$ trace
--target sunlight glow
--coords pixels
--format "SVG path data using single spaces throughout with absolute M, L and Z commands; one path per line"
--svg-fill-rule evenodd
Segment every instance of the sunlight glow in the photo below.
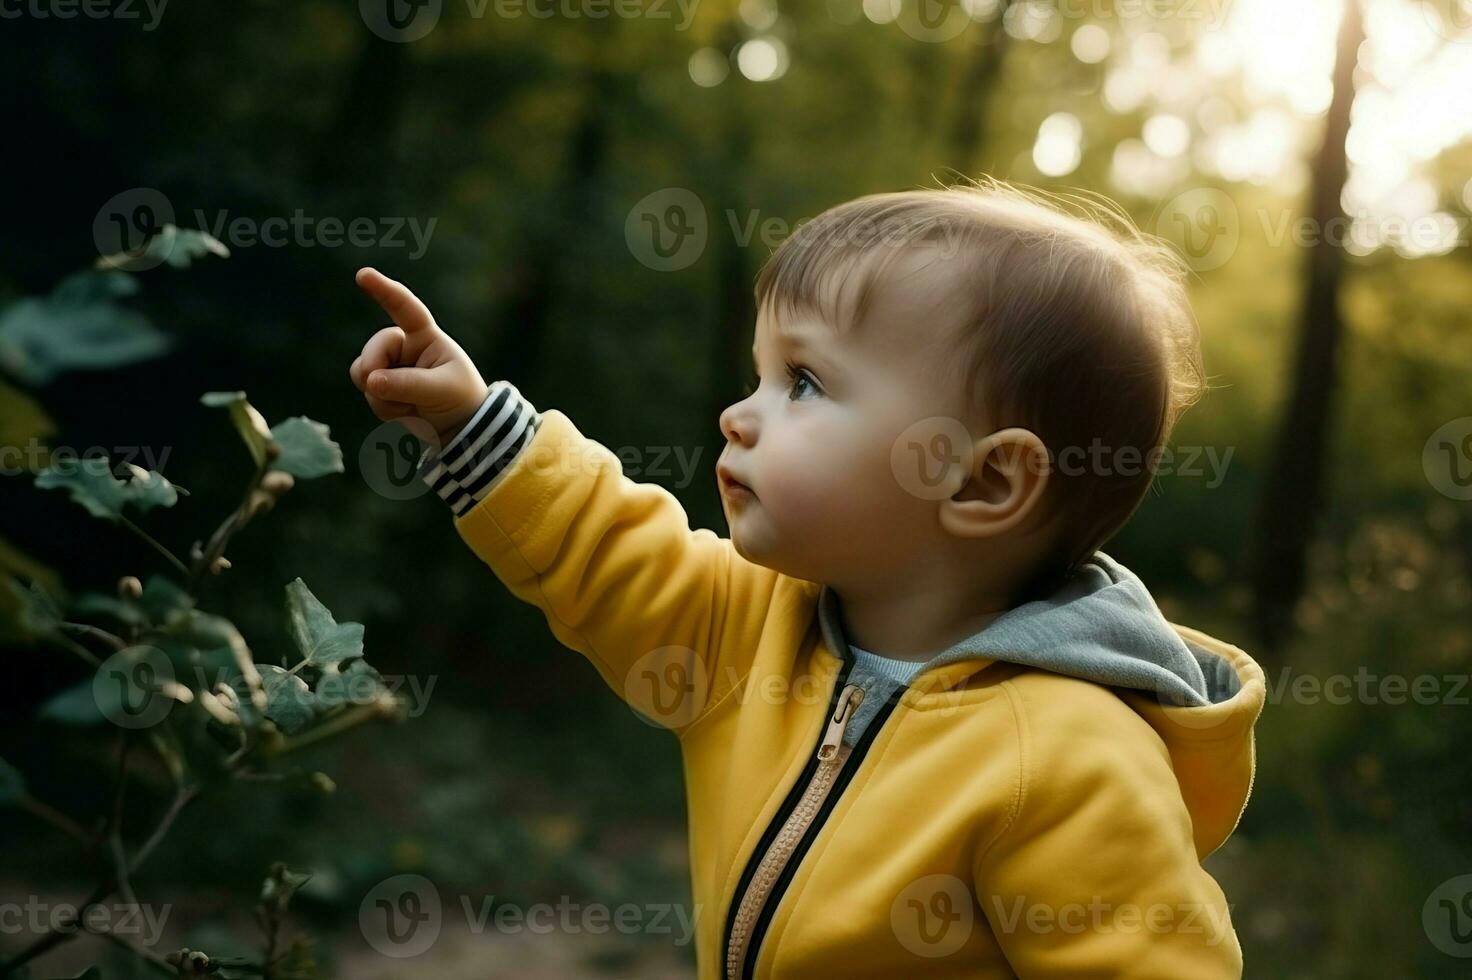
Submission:
M 1119 189 L 1147 196 L 1160 194 L 1187 176 L 1179 171 L 1183 160 L 1212 176 L 1271 187 L 1276 193 L 1297 194 L 1306 189 L 1326 110 L 1330 107 L 1337 35 L 1346 0 L 1234 0 L 1223 24 L 1199 32 L 1186 50 L 1173 50 L 1164 34 L 1127 28 L 1110 35 L 1102 97 L 1107 107 L 1117 114 L 1145 113 L 1140 139 L 1125 140 L 1114 152 L 1110 179 Z M 1361 255 L 1385 246 L 1407 256 L 1441 254 L 1465 240 L 1465 217 L 1446 212 L 1428 175 L 1437 157 L 1472 137 L 1472 37 L 1448 35 L 1448 27 L 1428 15 L 1422 0 L 1364 0 L 1367 39 L 1359 51 L 1356 94 L 1346 146 L 1350 169 L 1342 203 L 1354 221 L 1349 247 Z M 1068 130 L 1040 131 L 1033 153 L 1041 170 L 1045 161 L 1060 168 L 1070 160 Z M 1078 30 L 1071 43 L 1076 58 L 1087 63 L 1103 46 Z M 1462 206 L 1472 212 L 1472 183 L 1460 190 Z
M 769 81 L 781 77 L 786 71 L 788 60 L 786 48 L 782 41 L 774 37 L 761 37 L 744 42 L 738 49 L 736 55 L 737 66 L 742 75 L 753 81 Z
M 701 87 L 713 87 L 720 84 L 729 74 L 730 67 L 727 57 L 713 47 L 703 47 L 692 53 L 688 63 L 688 70 L 692 80 Z
M 1073 33 L 1070 42 L 1071 51 L 1078 60 L 1087 64 L 1095 64 L 1102 61 L 1109 55 L 1111 48 L 1111 39 L 1108 31 L 1098 24 L 1084 24 Z
M 1064 176 L 1078 167 L 1082 156 L 1082 124 L 1075 115 L 1059 112 L 1051 115 L 1042 122 L 1033 150 L 1033 163 L 1043 175 L 1053 177 Z

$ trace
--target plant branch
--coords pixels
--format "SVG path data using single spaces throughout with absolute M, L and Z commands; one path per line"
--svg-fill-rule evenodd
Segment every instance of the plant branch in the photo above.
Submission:
M 120 513 L 118 520 L 122 525 L 130 530 L 167 560 L 187 578 L 190 574 L 190 569 L 165 546 L 155 539 L 142 528 Z
M 84 646 L 71 638 L 60 634 L 53 634 L 49 637 L 53 642 L 75 654 L 92 668 L 100 668 L 103 662 Z
M 185 570 L 188 581 L 188 591 L 192 594 L 196 592 L 203 577 L 223 554 L 231 538 L 247 524 L 253 516 L 252 503 L 255 492 L 260 488 L 262 481 L 269 470 L 269 460 L 258 465 L 238 505 L 213 532 L 205 546 L 192 556 L 192 568 Z
M 121 638 L 103 629 L 87 624 L 68 622 L 60 622 L 61 628 L 83 635 L 92 637 L 105 643 L 117 650 L 125 649 L 128 644 Z
M 109 896 L 120 887 L 120 878 L 126 879 L 141 867 L 167 834 L 179 814 L 199 794 L 196 786 L 184 786 L 177 791 L 169 807 L 146 842 L 135 854 L 131 861 L 124 861 L 120 874 L 115 872 L 108 880 L 97 886 L 71 916 L 58 917 L 48 932 L 0 966 L 0 976 L 4 976 L 76 936 L 74 927 L 86 916 L 87 912 Z
M 380 702 L 376 701 L 370 703 L 354 705 L 299 736 L 287 738 L 273 754 L 280 755 L 299 750 L 367 722 L 392 716 Z
M 89 848 L 93 843 L 93 837 L 81 824 L 71 817 L 27 793 L 19 798 L 18 802 L 20 807 L 39 819 L 51 825 Z
M 131 940 L 116 934 L 107 929 L 101 929 L 93 933 L 121 947 L 144 961 L 165 975 L 171 977 L 175 977 L 179 975 L 175 967 L 162 956 Z

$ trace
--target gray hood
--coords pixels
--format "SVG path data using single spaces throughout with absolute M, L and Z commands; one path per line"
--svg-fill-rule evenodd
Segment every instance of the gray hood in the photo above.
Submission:
M 1197 707 L 1229 700 L 1241 687 L 1236 669 L 1219 655 L 1188 643 L 1164 617 L 1139 577 L 1103 553 L 1097 553 L 1048 598 L 1028 602 L 1003 613 L 978 632 L 941 651 L 923 664 L 922 671 L 954 661 L 981 657 L 1044 669 L 1106 685 L 1151 692 L 1165 706 Z M 848 660 L 852 658 L 845 638 L 838 596 L 825 585 L 818 600 L 818 616 L 825 640 L 832 651 Z M 851 728 L 862 732 L 871 714 L 879 710 L 882 698 L 866 698 L 856 710 Z

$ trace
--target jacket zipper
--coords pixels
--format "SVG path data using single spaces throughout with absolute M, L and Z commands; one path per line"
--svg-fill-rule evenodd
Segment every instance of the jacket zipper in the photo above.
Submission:
M 897 687 L 853 747 L 841 740 L 853 712 L 865 697 L 860 686 L 845 683 L 852 664 L 847 661 L 835 685 L 827 725 L 814 753 L 753 852 L 734 895 L 726 927 L 724 976 L 729 980 L 747 980 L 752 975 L 760 945 L 778 904 L 803 858 L 877 734 L 897 704 L 905 688 Z

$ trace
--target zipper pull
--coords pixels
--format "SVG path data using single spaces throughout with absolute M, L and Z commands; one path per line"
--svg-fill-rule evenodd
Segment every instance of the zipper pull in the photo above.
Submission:
M 823 762 L 831 761 L 837 754 L 845 728 L 854 711 L 864 698 L 864 690 L 859 685 L 851 684 L 845 687 L 836 710 L 828 724 L 818 752 L 818 759 Z

